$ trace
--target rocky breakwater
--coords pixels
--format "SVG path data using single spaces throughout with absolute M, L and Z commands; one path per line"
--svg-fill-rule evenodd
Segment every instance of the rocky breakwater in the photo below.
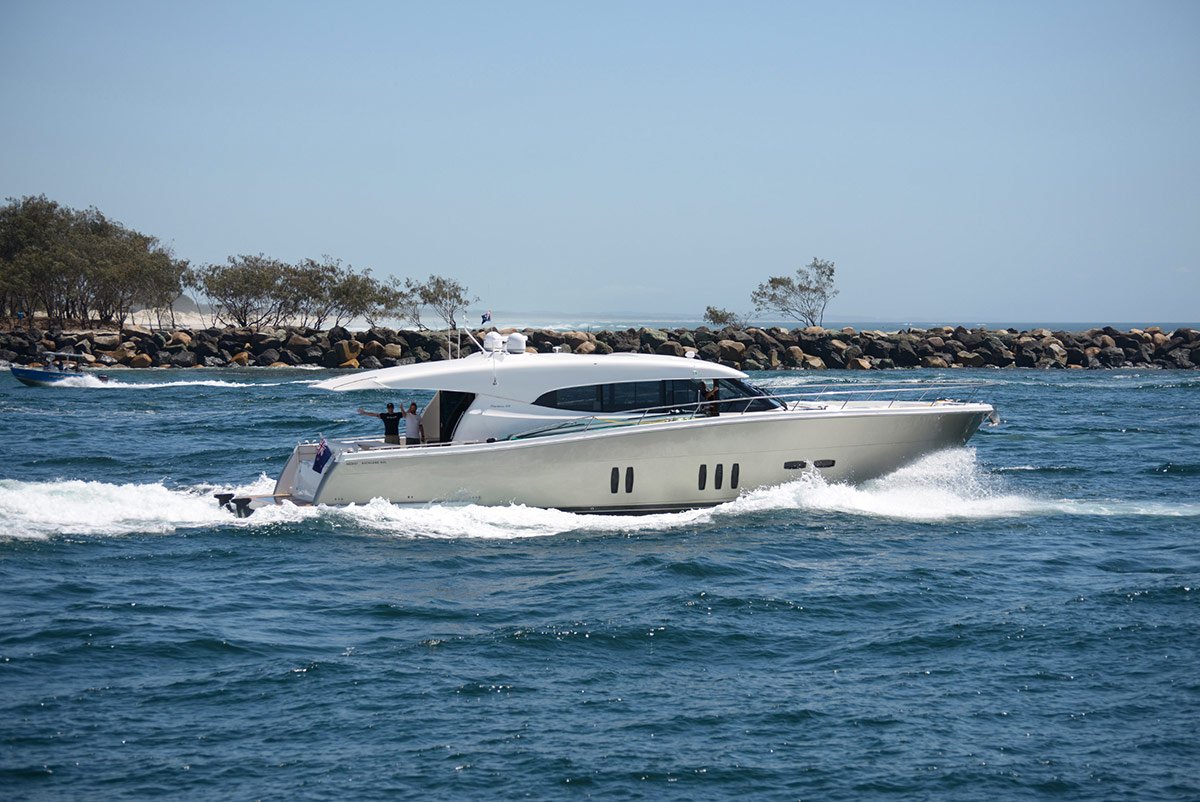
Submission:
M 46 361 L 45 352 L 73 353 L 85 364 L 107 367 L 119 365 L 134 368 L 165 367 L 179 368 L 245 366 L 276 367 L 315 366 L 333 368 L 379 368 L 414 362 L 448 358 L 445 336 L 439 337 L 431 333 L 374 328 L 364 332 L 352 332 L 339 326 L 326 331 L 297 327 L 251 329 L 234 327 L 154 331 L 140 326 L 125 326 L 118 331 L 37 329 L 0 333 L 0 359 L 19 364 L 38 364 Z
M 811 369 L 840 369 L 861 370 L 903 368 L 1006 367 L 1098 369 L 1127 367 L 1181 369 L 1200 368 L 1200 331 L 1180 328 L 1168 334 L 1157 327 L 1121 331 L 1111 327 L 1092 329 L 1082 332 L 1052 331 L 1040 328 L 1026 331 L 976 329 L 949 326 L 891 332 L 813 327 L 794 329 L 779 328 L 642 330 L 599 334 L 595 338 L 617 350 L 678 354 L 694 348 L 702 358 L 746 370 Z
M 696 350 L 698 357 L 745 370 L 836 369 L 864 370 L 900 368 L 1006 367 L 1094 369 L 1128 367 L 1182 369 L 1200 368 L 1200 331 L 1180 328 L 1168 334 L 1157 328 L 1122 331 L 1109 327 L 1076 333 L 1038 329 L 1026 331 L 941 327 L 890 332 L 847 329 L 726 328 L 717 331 L 703 327 L 696 329 L 630 329 L 622 331 L 582 332 L 525 331 L 531 350 L 588 353 L 635 352 L 680 355 Z
M 1079 332 L 945 327 L 888 332 L 849 329 L 799 328 L 727 328 L 719 329 L 633 329 L 599 332 L 524 330 L 529 351 L 593 354 L 632 352 L 680 355 L 694 350 L 700 358 L 746 370 L 940 368 L 967 367 L 1093 369 L 1130 367 L 1143 368 L 1190 369 L 1200 367 L 1200 331 L 1182 328 L 1167 333 L 1156 327 L 1123 331 L 1108 327 Z M 326 331 L 297 327 L 251 329 L 234 327 L 156 331 L 133 325 L 116 330 L 19 330 L 0 333 L 0 359 L 19 364 L 40 364 L 49 351 L 75 353 L 85 363 L 101 366 L 153 367 L 302 366 L 369 369 L 449 358 L 445 333 L 374 328 L 356 333 L 338 326 Z M 472 349 L 466 336 L 464 351 Z

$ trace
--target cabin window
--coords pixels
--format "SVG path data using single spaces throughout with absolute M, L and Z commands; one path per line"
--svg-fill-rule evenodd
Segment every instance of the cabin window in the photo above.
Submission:
M 625 479 L 625 493 L 632 493 L 634 482 L 634 470 L 632 466 L 626 468 Z
M 614 413 L 661 407 L 686 407 L 697 404 L 701 399 L 701 382 L 696 380 L 680 379 L 672 380 L 596 384 L 553 390 L 543 394 L 534 401 L 535 405 L 570 411 Z
M 592 412 L 601 412 L 599 388 L 596 384 L 580 387 L 566 388 L 549 392 L 545 396 L 553 396 L 553 402 L 545 405 L 566 410 Z
M 699 381 L 683 379 L 680 380 L 669 380 L 663 382 L 664 395 L 663 400 L 663 405 L 676 405 L 681 406 L 695 404 L 702 399 Z
M 834 467 L 836 461 L 832 459 L 821 459 L 819 460 L 814 460 L 813 465 L 817 468 L 827 468 Z
M 790 470 L 804 469 L 807 465 L 806 461 L 802 460 L 793 460 L 791 461 L 785 461 L 784 466 L 785 469 Z
M 620 478 L 620 471 L 618 467 L 613 467 L 610 476 L 610 487 L 611 493 L 615 494 L 618 493 Z
M 723 480 L 723 464 L 717 464 L 715 468 L 714 477 L 714 488 L 719 491 L 722 488 Z
M 647 381 L 610 384 L 604 386 L 602 412 L 616 412 L 662 406 L 662 386 L 665 382 L 657 381 Z
M 674 380 L 629 382 L 587 385 L 553 390 L 543 394 L 534 401 L 535 405 L 571 411 L 613 413 L 650 408 L 694 405 L 701 400 L 701 380 Z M 726 413 L 765 411 L 784 407 L 780 401 L 766 396 L 767 392 L 739 379 L 717 379 L 719 411 Z
M 737 489 L 739 484 L 740 474 L 740 463 L 733 463 L 731 468 L 730 477 L 730 485 L 731 489 Z
M 701 491 L 705 490 L 707 482 L 707 464 L 700 464 L 698 472 L 698 489 Z

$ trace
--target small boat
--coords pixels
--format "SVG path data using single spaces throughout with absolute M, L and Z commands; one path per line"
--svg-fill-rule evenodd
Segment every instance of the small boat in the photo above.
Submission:
M 37 387 L 55 386 L 68 379 L 93 376 L 103 382 L 108 382 L 108 375 L 85 373 L 80 364 L 79 354 L 56 352 L 47 352 L 43 357 L 59 359 L 57 367 L 53 362 L 44 367 L 37 368 L 13 365 L 9 368 L 13 377 L 25 385 Z
M 335 391 L 433 389 L 436 394 L 421 416 L 426 439 L 419 445 L 390 445 L 377 437 L 299 443 L 269 496 L 235 498 L 227 493 L 217 500 L 240 517 L 261 506 L 280 503 L 342 505 L 382 498 L 399 505 L 474 503 L 484 505 L 520 504 L 586 513 L 661 513 L 724 504 L 751 489 L 782 484 L 813 470 L 829 481 L 861 482 L 887 473 L 934 451 L 963 445 L 995 410 L 986 403 L 950 399 L 949 392 L 974 394 L 983 385 L 874 387 L 816 386 L 798 394 L 776 395 L 755 388 L 740 370 L 695 358 L 638 354 L 583 355 L 527 353 L 524 336 L 490 333 L 478 353 L 462 359 L 394 367 L 326 380 L 316 386 Z

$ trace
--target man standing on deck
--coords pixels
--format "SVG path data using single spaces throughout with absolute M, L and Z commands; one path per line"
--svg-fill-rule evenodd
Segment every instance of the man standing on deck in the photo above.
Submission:
M 384 425 L 384 439 L 386 444 L 400 445 L 399 426 L 400 422 L 403 417 L 402 413 L 396 412 L 393 403 L 387 403 L 387 412 L 381 413 L 376 413 L 367 411 L 361 408 L 357 409 L 358 414 L 368 416 L 376 417 L 382 420 Z
M 420 445 L 424 437 L 423 424 L 422 425 L 416 402 L 411 402 L 407 412 L 404 416 L 406 428 L 406 445 Z

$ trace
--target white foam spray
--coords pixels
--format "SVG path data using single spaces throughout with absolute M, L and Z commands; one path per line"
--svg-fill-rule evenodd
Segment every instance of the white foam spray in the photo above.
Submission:
M 237 487 L 198 486 L 173 490 L 160 483 L 120 484 L 71 480 L 45 483 L 0 480 L 0 519 L 6 523 L 0 537 L 41 540 L 56 536 L 114 536 L 150 533 L 168 534 L 183 529 L 223 526 L 239 529 L 299 523 L 315 519 L 333 519 L 367 534 L 399 537 L 509 539 L 550 536 L 574 532 L 629 534 L 696 527 L 712 523 L 732 524 L 738 516 L 799 511 L 924 522 L 1046 516 L 1200 516 L 1200 504 L 1042 498 L 1010 492 L 1004 479 L 979 465 L 972 449 L 955 449 L 934 454 L 885 477 L 856 486 L 829 483 L 811 472 L 785 485 L 753 491 L 716 508 L 646 516 L 583 515 L 523 506 L 432 505 L 420 507 L 399 507 L 381 499 L 344 507 L 299 507 L 288 503 L 260 508 L 249 518 L 237 519 L 214 503 L 213 492 L 253 495 L 271 493 L 273 480 L 265 475 L 249 485 Z

